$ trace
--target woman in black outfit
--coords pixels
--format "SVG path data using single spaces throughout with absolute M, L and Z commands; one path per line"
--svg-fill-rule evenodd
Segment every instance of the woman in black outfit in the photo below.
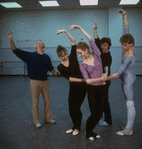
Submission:
M 57 48 L 57 51 L 58 57 L 62 59 L 61 63 L 58 65 L 58 69 L 61 75 L 65 77 L 65 78 L 69 80 L 69 96 L 68 100 L 69 106 L 69 113 L 73 123 L 73 127 L 65 132 L 68 133 L 72 133 L 73 135 L 77 135 L 79 132 L 81 128 L 82 114 L 81 110 L 80 109 L 83 102 L 85 98 L 87 91 L 87 85 L 85 81 L 84 80 L 79 68 L 79 65 L 76 52 L 76 41 L 66 30 L 62 29 L 63 30 L 56 30 L 56 34 L 65 33 L 71 41 L 72 45 L 71 52 L 69 56 L 68 57 L 67 51 L 65 48 L 59 45 Z

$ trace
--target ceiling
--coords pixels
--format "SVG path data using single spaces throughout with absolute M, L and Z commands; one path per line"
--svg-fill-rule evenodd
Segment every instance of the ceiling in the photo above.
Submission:
M 23 10 L 21 11 L 42 10 L 58 10 L 75 9 L 91 9 L 104 8 L 113 7 L 117 7 L 121 6 L 119 5 L 120 0 L 99 0 L 98 5 L 96 6 L 80 6 L 79 1 L 80 0 L 57 0 L 60 6 L 61 7 L 42 7 L 38 1 L 39 0 L 0 0 L 0 2 L 16 2 L 22 6 L 22 8 L 10 9 L 4 8 L 4 7 L 0 5 L 0 11 L 16 11 L 16 10 L 20 11 Z M 142 0 L 140 0 L 140 2 L 136 5 L 121 5 L 123 7 L 127 7 L 142 8 Z

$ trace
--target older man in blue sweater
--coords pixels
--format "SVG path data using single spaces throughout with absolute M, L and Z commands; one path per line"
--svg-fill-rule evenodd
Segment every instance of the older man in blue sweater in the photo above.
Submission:
M 28 77 L 30 78 L 30 85 L 32 97 L 33 116 L 34 123 L 37 128 L 40 128 L 41 126 L 41 122 L 38 109 L 39 97 L 39 96 L 41 92 L 44 100 L 44 121 L 48 123 L 56 123 L 56 121 L 52 119 L 51 115 L 50 100 L 50 95 L 49 91 L 47 77 L 48 79 L 47 72 L 50 71 L 53 75 L 57 76 L 58 74 L 59 73 L 54 71 L 54 67 L 52 65 L 50 57 L 46 54 L 44 53 L 45 47 L 44 43 L 40 42 L 41 41 L 36 42 L 35 47 L 36 52 L 29 52 L 18 49 L 16 47 L 13 40 L 12 33 L 7 31 L 6 32 L 8 38 L 9 38 L 12 50 L 13 50 L 13 53 L 27 64 Z

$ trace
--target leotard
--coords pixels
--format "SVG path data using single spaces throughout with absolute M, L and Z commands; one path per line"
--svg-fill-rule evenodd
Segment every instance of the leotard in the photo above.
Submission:
M 127 102 L 128 101 L 133 101 L 133 85 L 136 78 L 135 74 L 133 70 L 134 65 L 135 61 L 135 57 L 127 56 L 126 57 L 122 59 L 122 62 L 120 67 L 117 72 L 121 77 L 123 85 L 123 90 L 125 94 Z

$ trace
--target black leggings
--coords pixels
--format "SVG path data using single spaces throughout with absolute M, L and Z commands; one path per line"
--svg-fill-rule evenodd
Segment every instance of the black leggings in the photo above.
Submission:
M 76 83 L 73 85 L 70 84 L 69 97 L 69 102 L 68 100 L 69 106 L 69 113 L 73 123 L 73 125 L 72 129 L 76 129 L 80 130 L 81 126 L 82 117 L 82 113 L 80 109 L 83 102 L 85 98 L 87 91 L 87 84 L 85 83 Z
M 109 86 L 106 87 L 107 92 L 106 96 L 106 100 L 104 108 L 104 113 L 105 117 L 104 121 L 106 121 L 110 126 L 112 123 L 111 111 L 110 107 L 109 100 L 108 101 L 109 95 Z
M 105 85 L 97 86 L 89 85 L 88 88 L 88 98 L 89 106 L 91 114 L 89 118 L 87 119 L 86 128 L 86 137 L 88 138 L 92 136 L 94 136 L 93 130 L 94 128 L 97 124 L 102 116 L 102 114 L 104 110 L 105 101 L 107 93 L 107 87 Z

